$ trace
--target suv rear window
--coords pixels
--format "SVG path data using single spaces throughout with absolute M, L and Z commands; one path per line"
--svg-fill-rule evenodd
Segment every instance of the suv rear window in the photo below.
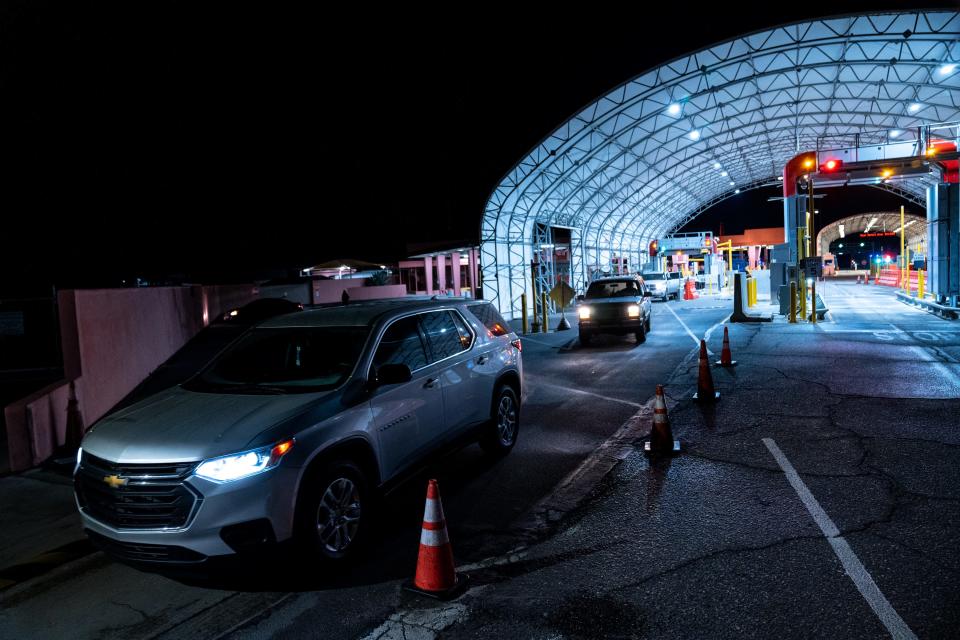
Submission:
M 511 330 L 508 324 L 502 317 L 497 310 L 491 303 L 481 303 L 477 304 L 467 305 L 470 312 L 480 320 L 487 329 L 495 336 L 500 336 L 508 334 Z

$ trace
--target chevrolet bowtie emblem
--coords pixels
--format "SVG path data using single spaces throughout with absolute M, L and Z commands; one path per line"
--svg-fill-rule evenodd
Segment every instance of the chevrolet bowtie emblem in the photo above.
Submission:
M 116 489 L 127 484 L 129 479 L 120 477 L 116 475 L 111 475 L 103 477 L 103 481 L 108 484 L 111 488 Z

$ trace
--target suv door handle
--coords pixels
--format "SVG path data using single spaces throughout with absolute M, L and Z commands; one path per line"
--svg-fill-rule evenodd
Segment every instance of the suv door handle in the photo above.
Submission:
M 423 388 L 433 388 L 435 387 L 437 382 L 438 382 L 438 378 L 430 378 L 424 383 Z
M 476 361 L 478 365 L 482 365 L 489 361 L 489 357 L 486 355 L 480 355 L 476 360 Z

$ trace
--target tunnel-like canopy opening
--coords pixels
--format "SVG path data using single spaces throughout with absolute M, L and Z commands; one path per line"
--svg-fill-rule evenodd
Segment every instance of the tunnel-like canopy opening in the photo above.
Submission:
M 856 214 L 833 222 L 825 226 L 817 234 L 818 255 L 824 255 L 831 252 L 831 248 L 839 241 L 846 241 L 847 254 L 867 253 L 867 251 L 858 251 L 860 245 L 876 246 L 879 241 L 887 245 L 899 245 L 901 226 L 900 211 L 894 212 L 872 212 Z M 927 225 L 926 220 L 919 216 L 906 214 L 903 227 L 905 244 L 913 253 L 922 253 L 926 237 Z
M 481 226 L 481 254 L 484 295 L 508 315 L 520 314 L 520 295 L 529 290 L 532 277 L 549 287 L 564 279 L 578 289 L 597 271 L 633 270 L 643 264 L 649 242 L 672 232 L 709 207 L 744 190 L 776 183 L 785 163 L 799 152 L 817 149 L 826 139 L 849 140 L 856 134 L 860 143 L 912 139 L 921 125 L 960 119 L 960 13 L 943 11 L 913 11 L 832 18 L 778 27 L 713 46 L 647 71 L 606 94 L 571 117 L 527 154 L 502 180 L 488 199 Z M 920 203 L 925 197 L 926 179 L 919 177 L 877 185 Z

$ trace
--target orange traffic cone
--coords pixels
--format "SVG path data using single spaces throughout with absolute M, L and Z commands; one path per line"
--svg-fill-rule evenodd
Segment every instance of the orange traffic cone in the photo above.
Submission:
M 694 394 L 693 399 L 699 402 L 714 402 L 720 398 L 720 393 L 715 390 L 708 360 L 706 344 L 702 338 L 700 344 L 698 387 L 698 391 Z
M 728 327 L 724 325 L 723 347 L 722 345 L 721 359 L 715 363 L 716 365 L 726 367 L 734 367 L 738 362 L 732 360 L 732 355 L 730 347 L 728 331 Z
M 695 286 L 693 280 L 687 279 L 685 286 L 683 300 L 692 300 L 698 297 L 694 292 L 694 288 Z
M 663 385 L 657 385 L 656 390 L 653 421 L 649 440 L 644 441 L 644 455 L 672 454 L 680 451 L 680 441 L 673 438 L 664 397 Z
M 405 589 L 443 600 L 451 599 L 463 591 L 466 583 L 466 576 L 455 572 L 452 550 L 448 535 L 438 488 L 437 481 L 431 478 L 428 485 L 416 572 L 413 582 L 404 585 Z

